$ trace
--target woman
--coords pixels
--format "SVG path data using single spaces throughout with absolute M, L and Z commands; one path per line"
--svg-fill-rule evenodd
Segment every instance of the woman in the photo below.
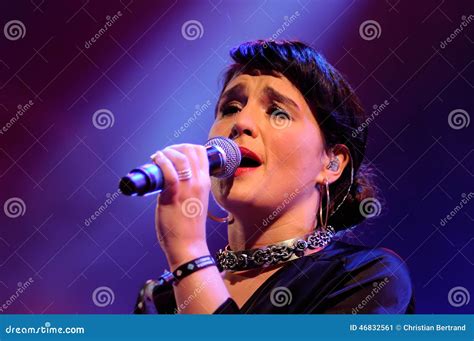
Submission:
M 152 155 L 152 159 L 163 171 L 167 189 L 159 195 L 156 211 L 156 230 L 159 241 L 168 261 L 171 273 L 167 272 L 157 281 L 148 281 L 140 293 L 135 313 L 409 313 L 413 311 L 413 297 L 411 283 L 405 263 L 393 251 L 351 245 L 333 239 L 335 231 L 342 231 L 362 222 L 366 215 L 359 207 L 362 200 L 375 197 L 375 191 L 369 181 L 363 161 L 367 137 L 367 129 L 358 129 L 365 120 L 365 115 L 354 92 L 340 74 L 321 55 L 305 44 L 293 41 L 257 41 L 242 44 L 230 52 L 234 62 L 227 71 L 209 137 L 222 136 L 230 138 L 239 145 L 244 159 L 233 177 L 226 179 L 210 178 L 205 147 L 190 144 L 174 145 Z M 228 246 L 218 254 L 216 264 L 210 254 L 206 241 L 206 214 L 186 214 L 186 206 L 192 202 L 198 203 L 206 213 L 210 189 L 218 203 L 229 212 L 228 227 Z

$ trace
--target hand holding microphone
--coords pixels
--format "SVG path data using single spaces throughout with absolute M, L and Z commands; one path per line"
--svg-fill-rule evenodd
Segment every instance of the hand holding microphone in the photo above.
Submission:
M 236 143 L 229 139 L 224 137 L 216 137 L 209 140 L 205 145 L 206 150 L 209 163 L 209 173 L 214 176 L 224 178 L 232 176 L 241 163 L 241 154 L 239 148 Z M 146 164 L 134 169 L 121 179 L 119 186 L 122 193 L 126 195 L 135 196 L 142 196 L 161 191 L 165 185 L 162 170 L 155 164 Z M 182 179 L 188 177 L 192 177 L 191 169 L 178 169 L 179 175 Z
M 183 263 L 209 253 L 206 241 L 206 220 L 210 187 L 210 175 L 221 177 L 231 177 L 240 164 L 241 156 L 239 148 L 232 140 L 222 137 L 217 137 L 208 141 L 205 146 L 189 144 L 172 145 L 152 155 L 154 164 L 148 164 L 132 170 L 120 183 L 120 190 L 127 195 L 144 195 L 159 191 L 160 193 L 156 209 L 155 222 L 157 237 L 161 246 L 167 257 L 171 268 L 178 266 Z

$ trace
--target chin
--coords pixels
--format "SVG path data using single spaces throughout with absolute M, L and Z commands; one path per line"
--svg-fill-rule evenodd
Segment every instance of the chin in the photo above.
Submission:
M 245 190 L 240 188 L 238 189 L 234 187 L 230 189 L 230 191 L 225 195 L 220 194 L 218 200 L 220 205 L 230 211 L 233 211 L 233 209 L 238 209 L 238 208 L 254 206 L 255 204 L 255 200 L 254 196 L 256 195 L 254 191 Z

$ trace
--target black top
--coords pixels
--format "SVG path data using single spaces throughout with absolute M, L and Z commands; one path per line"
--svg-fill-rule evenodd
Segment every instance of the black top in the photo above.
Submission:
M 382 313 L 393 314 L 414 313 L 414 298 L 412 286 L 407 267 L 403 260 L 393 251 L 383 248 L 370 248 L 334 240 L 321 251 L 289 262 L 274 273 L 263 283 L 241 308 L 229 297 L 213 314 L 303 314 L 310 313 L 365 314 L 370 313 L 375 314 Z M 134 312 L 140 314 L 149 313 L 172 314 L 177 312 L 176 304 L 172 287 L 158 290 L 155 286 L 153 290 L 141 290 Z M 146 291 L 153 292 L 153 296 L 146 296 Z

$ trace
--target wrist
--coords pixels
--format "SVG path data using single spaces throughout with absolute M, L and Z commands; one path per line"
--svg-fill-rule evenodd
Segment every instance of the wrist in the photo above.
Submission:
M 177 245 L 171 250 L 166 250 L 165 252 L 171 272 L 175 271 L 177 267 L 185 263 L 202 256 L 210 255 L 209 249 L 206 243 L 197 243 L 195 244 L 190 244 L 181 246 Z

